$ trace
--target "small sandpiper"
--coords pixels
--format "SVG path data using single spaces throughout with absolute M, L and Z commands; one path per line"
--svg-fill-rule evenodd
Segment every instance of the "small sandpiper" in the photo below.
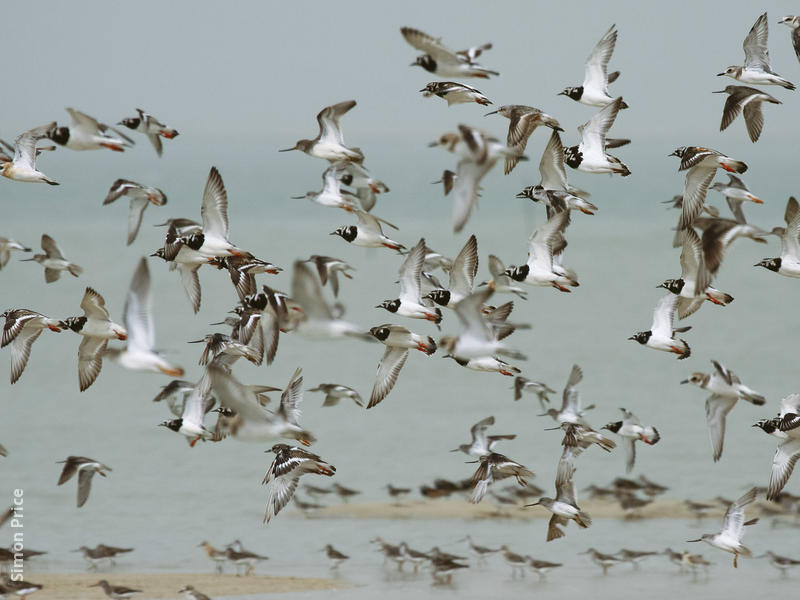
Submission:
M 652 551 L 636 551 L 623 548 L 617 554 L 623 561 L 632 563 L 634 569 L 639 569 L 639 563 L 648 557 L 657 555 L 659 553 Z
M 102 587 L 103 590 L 106 596 L 115 600 L 124 600 L 130 598 L 136 593 L 141 593 L 141 590 L 118 585 L 112 585 L 106 580 L 100 580 L 100 581 L 87 587 Z
M 178 593 L 184 593 L 187 600 L 211 600 L 210 597 L 197 590 L 191 585 L 185 585 Z
M 99 544 L 94 548 L 90 548 L 86 546 L 82 546 L 72 552 L 81 552 L 84 558 L 89 564 L 89 570 L 97 570 L 99 561 L 107 560 L 110 566 L 116 564 L 114 558 L 119 554 L 130 552 L 134 550 L 133 548 L 121 548 Z
M 759 558 L 768 557 L 770 564 L 781 572 L 781 577 L 787 577 L 787 570 L 793 567 L 800 566 L 800 560 L 794 559 L 776 554 L 771 551 L 768 551 L 764 554 L 753 558 Z
M 594 548 L 590 548 L 586 551 L 579 554 L 588 554 L 593 562 L 602 568 L 603 575 L 607 575 L 609 568 L 623 562 L 623 560 L 613 555 L 601 553 Z
M 520 577 L 524 577 L 524 569 L 528 561 L 524 556 L 512 552 L 506 544 L 500 547 L 504 561 L 512 568 L 512 580 L 518 573 Z
M 399 500 L 402 496 L 406 496 L 411 492 L 411 488 L 401 488 L 393 486 L 391 483 L 386 485 L 387 491 L 391 498 Z
M 221 550 L 214 547 L 207 541 L 203 541 L 197 547 L 203 547 L 207 555 L 215 564 L 215 569 L 217 573 L 222 573 L 224 564 L 227 559 L 227 554 L 225 550 Z
M 331 544 L 327 544 L 323 550 L 325 551 L 328 558 L 331 562 L 330 569 L 334 570 L 338 569 L 340 565 L 350 558 L 350 557 L 335 549 Z
M 346 503 L 354 496 L 361 494 L 363 492 L 349 488 L 348 488 L 337 483 L 333 483 L 331 487 L 334 493 L 335 493 Z
M 525 557 L 528 561 L 528 566 L 539 576 L 539 581 L 544 581 L 546 578 L 546 574 L 551 570 L 563 566 L 563 563 L 555 563 L 547 561 L 535 559 L 527 555 Z
M 0 595 L 13 594 L 20 597 L 20 600 L 25 600 L 27 596 L 38 591 L 44 587 L 43 585 L 22 580 L 13 579 L 7 574 L 2 574 L 3 582 L 0 586 Z
M 239 575 L 239 568 L 243 567 L 245 576 L 250 575 L 254 572 L 257 562 L 265 560 L 269 560 L 268 557 L 257 554 L 244 549 L 237 539 L 231 546 L 226 547 L 226 558 L 235 565 L 237 575 Z M 236 550 L 233 546 L 237 546 Z
M 402 572 L 402 567 L 405 561 L 405 556 L 400 551 L 399 546 L 391 544 L 385 541 L 380 537 L 377 537 L 370 541 L 379 545 L 379 550 L 384 556 L 384 564 L 391 560 L 397 565 L 397 570 Z
M 475 543 L 470 535 L 468 535 L 461 541 L 465 541 L 468 543 L 470 551 L 477 559 L 478 563 L 482 564 L 486 564 L 486 559 L 489 555 L 498 553 L 502 550 L 498 548 L 491 548 L 479 545 Z

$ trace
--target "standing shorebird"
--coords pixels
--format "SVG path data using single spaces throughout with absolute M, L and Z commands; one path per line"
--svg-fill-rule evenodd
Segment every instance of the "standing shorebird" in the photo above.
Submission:
M 27 596 L 40 590 L 44 587 L 43 585 L 30 582 L 19 579 L 13 579 L 7 574 L 2 575 L 3 582 L 0 586 L 0 593 L 3 597 L 7 594 L 13 594 L 17 596 L 22 600 L 26 600 Z
M 106 471 L 111 472 L 111 468 L 93 459 L 77 456 L 69 456 L 66 460 L 57 462 L 57 464 L 64 464 L 57 485 L 61 485 L 68 481 L 77 473 L 78 477 L 77 500 L 77 507 L 79 508 L 83 506 L 87 500 L 90 492 L 92 479 L 95 473 L 106 478 Z
M 335 549 L 331 544 L 327 544 L 323 550 L 326 553 L 327 557 L 331 562 L 330 569 L 334 570 L 338 569 L 340 565 L 350 558 L 350 557 Z
M 504 561 L 512 568 L 512 580 L 518 574 L 522 577 L 524 577 L 524 569 L 527 563 L 527 559 L 523 556 L 512 552 L 506 544 L 500 547 Z
M 475 543 L 470 535 L 468 535 L 460 541 L 468 542 L 470 551 L 477 559 L 478 563 L 482 564 L 486 564 L 486 559 L 489 555 L 498 553 L 502 550 L 498 548 L 494 549 L 479 545 Z
M 743 535 L 745 526 L 755 524 L 758 518 L 745 522 L 745 507 L 755 500 L 757 491 L 755 487 L 751 489 L 730 505 L 724 517 L 722 531 L 715 533 L 703 534 L 701 538 L 687 541 L 692 542 L 698 542 L 703 541 L 718 549 L 734 554 L 733 566 L 738 568 L 738 556 L 752 557 L 752 552 L 740 542 Z
M 136 593 L 141 593 L 142 590 L 130 588 L 123 586 L 112 585 L 106 580 L 100 580 L 100 581 L 87 587 L 102 587 L 105 595 L 113 600 L 125 600 L 132 597 Z
M 116 564 L 114 558 L 119 554 L 130 552 L 134 550 L 133 548 L 120 548 L 111 546 L 107 546 L 103 544 L 99 544 L 94 548 L 90 548 L 86 546 L 82 546 L 72 552 L 81 552 L 84 558 L 89 564 L 89 570 L 97 570 L 99 561 L 107 560 L 110 566 Z
M 593 548 L 589 548 L 588 550 L 579 554 L 588 554 L 593 562 L 601 567 L 604 575 L 607 575 L 608 569 L 625 561 L 622 559 L 613 555 L 602 553 Z
M 197 546 L 199 547 L 203 547 L 207 555 L 215 564 L 215 571 L 222 574 L 224 565 L 227 558 L 227 554 L 225 550 L 221 550 L 216 548 L 206 541 L 204 541 Z
M 794 559 L 776 554 L 771 551 L 767 551 L 765 554 L 754 557 L 755 558 L 761 558 L 765 557 L 769 559 L 770 564 L 781 572 L 781 577 L 787 577 L 787 570 L 791 568 L 800 566 L 800 560 Z
M 178 593 L 184 593 L 187 600 L 211 600 L 209 596 L 198 591 L 191 585 L 185 585 Z

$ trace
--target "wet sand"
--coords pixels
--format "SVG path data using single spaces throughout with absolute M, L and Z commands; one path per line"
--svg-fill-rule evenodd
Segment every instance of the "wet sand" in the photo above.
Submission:
M 344 589 L 350 587 L 346 582 L 330 579 L 264 576 L 255 575 L 238 577 L 232 574 L 163 573 L 149 574 L 70 574 L 36 574 L 29 577 L 31 582 L 42 584 L 44 588 L 31 597 L 37 600 L 100 600 L 107 599 L 101 587 L 87 587 L 106 577 L 112 585 L 119 585 L 142 590 L 143 593 L 134 595 L 143 599 L 184 598 L 178 591 L 188 584 L 193 585 L 197 590 L 213 598 L 244 595 Z
M 396 504 L 385 502 L 351 503 L 329 506 L 317 510 L 307 516 L 311 518 L 363 518 L 378 519 L 385 518 L 408 519 L 441 519 L 452 518 L 459 519 L 512 518 L 525 520 L 549 518 L 552 514 L 542 507 L 525 508 L 521 506 L 500 505 L 485 501 L 478 504 L 472 504 L 466 500 L 452 499 L 453 500 L 411 501 Z M 641 508 L 631 511 L 625 511 L 618 503 L 599 500 L 580 500 L 581 509 L 587 512 L 594 518 L 628 518 L 687 519 L 695 516 L 681 500 L 665 499 L 655 501 Z M 720 506 L 708 512 L 708 516 L 722 516 L 726 509 Z M 293 516 L 302 518 L 302 513 L 295 512 Z M 712 500 L 707 503 L 717 506 Z

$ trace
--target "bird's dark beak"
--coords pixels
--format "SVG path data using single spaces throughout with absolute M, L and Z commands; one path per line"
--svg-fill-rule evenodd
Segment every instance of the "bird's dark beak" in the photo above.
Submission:
M 626 339 L 630 340 L 634 340 L 634 341 L 636 340 L 635 336 L 630 336 L 630 337 Z
M 499 111 L 500 110 L 496 110 L 485 114 L 484 116 L 487 116 L 498 113 Z
M 525 507 L 530 507 L 538 505 L 540 505 L 541 501 L 540 499 L 539 501 L 538 501 L 534 503 L 525 505 Z
M 727 74 L 724 72 L 720 73 L 719 73 L 715 76 L 723 76 Z
M 414 62 L 415 63 L 410 63 L 409 66 L 418 66 L 418 63 Z
M 662 283 L 658 285 L 657 284 L 656 289 L 661 288 L 665 288 L 666 290 L 666 286 L 665 283 Z
M 474 461 L 465 461 L 465 464 L 473 464 L 481 462 L 479 461 L 481 460 L 476 460 Z
M 221 322 L 217 322 L 209 324 L 209 325 L 213 326 L 216 325 L 223 325 L 226 323 L 223 321 Z M 228 312 L 232 312 L 234 311 L 230 311 Z M 192 343 L 191 341 L 190 343 Z
M 703 541 L 701 537 L 700 539 L 688 540 L 687 541 L 688 543 L 699 542 Z
M 711 93 L 726 93 L 725 89 L 720 91 L 714 91 Z
M 277 151 L 282 152 L 286 152 L 290 151 L 297 150 L 297 146 L 293 147 L 284 149 L 280 149 Z
M 559 427 L 547 428 L 543 429 L 546 431 L 557 430 L 561 429 L 560 425 Z M 547 416 L 546 414 L 544 415 L 539 415 L 542 416 Z
M 186 343 L 203 343 L 206 341 L 203 339 L 200 340 L 190 341 Z
M 307 197 L 305 196 L 295 196 L 291 197 L 291 199 L 303 199 Z
M 566 92 L 567 91 L 562 91 L 557 94 L 558 95 L 567 95 Z
M 689 380 L 688 379 L 680 381 L 680 384 L 685 384 L 689 383 Z
M 434 141 L 429 143 L 428 142 L 428 147 L 435 147 L 439 145 L 439 143 L 438 141 Z

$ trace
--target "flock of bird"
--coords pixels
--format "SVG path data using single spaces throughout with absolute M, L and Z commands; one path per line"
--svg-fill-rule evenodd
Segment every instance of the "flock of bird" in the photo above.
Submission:
M 201 306 L 200 266 L 228 272 L 238 302 L 222 323 L 231 333 L 210 333 L 201 340 L 203 373 L 197 381 L 173 379 L 154 399 L 167 402 L 173 417 L 161 425 L 185 437 L 192 446 L 199 441 L 219 442 L 227 438 L 271 444 L 274 457 L 262 482 L 270 485 L 264 521 L 269 523 L 291 500 L 303 475 L 334 476 L 337 468 L 306 448 L 318 440 L 299 423 L 304 381 L 299 367 L 284 388 L 245 384 L 233 374 L 234 363 L 242 357 L 254 364 L 273 364 L 282 334 L 295 334 L 310 340 L 361 340 L 385 345 L 366 407 L 371 410 L 390 395 L 412 349 L 429 356 L 438 351 L 463 368 L 515 377 L 515 397 L 528 392 L 536 394 L 563 434 L 554 495 L 532 503 L 551 512 L 546 541 L 563 537 L 569 520 L 582 529 L 591 526 L 592 517 L 578 506 L 574 479 L 577 458 L 594 444 L 609 453 L 618 443 L 588 424 L 578 390 L 583 371 L 575 364 L 564 388 L 561 410 L 548 407 L 549 386 L 520 376 L 524 353 L 507 341 L 511 334 L 530 325 L 509 321 L 515 303 L 489 304 L 503 293 L 527 300 L 529 287 L 550 287 L 567 294 L 579 286 L 577 273 L 565 265 L 566 232 L 573 214 L 593 215 L 598 209 L 587 192 L 569 185 L 566 167 L 591 174 L 631 175 L 629 167 L 607 151 L 631 142 L 608 135 L 626 101 L 608 91 L 620 73 L 607 71 L 619 32 L 613 25 L 594 46 L 586 62 L 583 85 L 565 88 L 561 94 L 597 111 L 580 127 L 578 143 L 565 147 L 559 120 L 535 107 L 505 104 L 491 112 L 510 120 L 505 142 L 476 127 L 462 125 L 429 144 L 456 155 L 456 166 L 441 176 L 445 195 L 453 194 L 452 225 L 457 234 L 468 224 L 485 176 L 501 158 L 507 175 L 524 159 L 528 140 L 540 125 L 552 130 L 539 164 L 540 183 L 526 187 L 518 196 L 544 206 L 546 220 L 530 236 L 525 264 L 508 266 L 496 255 L 487 256 L 492 279 L 477 283 L 479 249 L 476 235 L 470 235 L 454 260 L 430 248 L 425 239 L 396 241 L 395 226 L 371 212 L 388 186 L 365 170 L 363 150 L 345 145 L 340 120 L 357 105 L 354 99 L 323 108 L 317 116 L 318 135 L 285 149 L 327 161 L 321 190 L 300 196 L 324 207 L 340 209 L 357 221 L 329 232 L 352 245 L 390 250 L 384 261 L 398 273 L 399 290 L 396 299 L 375 300 L 391 321 L 368 329 L 344 319 L 344 306 L 326 298 L 328 283 L 334 299 L 356 269 L 344 259 L 318 255 L 293 262 L 288 293 L 255 280 L 258 275 L 280 275 L 283 269 L 230 242 L 227 192 L 220 172 L 212 166 L 202 196 L 199 222 L 187 217 L 167 219 L 163 246 L 149 253 L 177 271 L 193 312 Z M 686 146 L 673 151 L 686 175 L 683 192 L 673 203 L 680 211 L 673 245 L 681 248 L 681 275 L 660 285 L 668 291 L 656 304 L 651 327 L 630 337 L 644 347 L 689 357 L 690 345 L 678 336 L 691 328 L 673 325 L 706 305 L 727 306 L 734 297 L 712 286 L 730 243 L 741 237 L 764 243 L 771 234 L 781 239 L 781 255 L 757 263 L 781 275 L 800 278 L 800 204 L 792 197 L 786 205 L 785 225 L 767 231 L 745 221 L 743 202 L 761 203 L 738 176 L 748 170 L 745 163 L 703 146 Z M 90 388 L 101 372 L 106 356 L 127 369 L 158 372 L 179 379 L 185 372 L 156 351 L 149 262 L 143 256 L 132 277 L 121 324 L 113 322 L 102 294 L 88 286 L 78 316 L 54 319 L 29 308 L 6 309 L 1 346 L 11 346 L 11 384 L 20 382 L 35 342 L 43 333 L 70 330 L 81 336 L 77 368 L 80 392 Z M 125 151 L 134 141 L 119 130 L 69 108 L 70 126 L 49 124 L 31 129 L 16 138 L 12 156 L 0 156 L 2 175 L 18 182 L 57 183 L 36 168 L 44 139 L 69 149 Z M 717 360 L 710 374 L 694 373 L 686 380 L 711 393 L 705 407 L 715 462 L 722 454 L 726 416 L 739 399 L 763 406 L 767 400 Z M 524 465 L 495 451 L 496 444 L 515 435 L 487 435 L 492 416 L 473 426 L 471 442 L 456 449 L 477 458 L 470 501 L 478 503 L 497 481 L 512 477 L 522 486 L 534 474 Z M 490 43 L 457 52 L 417 29 L 403 27 L 402 38 L 422 53 L 412 64 L 439 78 L 490 78 L 499 74 L 475 62 L 491 49 Z M 800 394 L 782 399 L 778 415 L 755 424 L 778 439 L 766 499 L 777 499 L 800 455 Z M 758 18 L 744 41 L 745 63 L 718 73 L 743 83 L 795 90 L 794 85 L 771 70 L 767 45 L 767 13 Z M 720 129 L 725 130 L 741 111 L 751 140 L 757 142 L 763 126 L 762 103 L 781 104 L 775 97 L 751 87 L 729 84 Z M 127 244 L 134 244 L 146 207 L 166 205 L 167 194 L 156 188 L 119 178 L 111 186 L 104 205 L 126 196 L 130 203 Z M 721 531 L 700 539 L 737 557 L 752 554 L 741 542 L 746 508 L 756 497 L 755 487 L 730 504 Z M 622 418 L 605 426 L 624 446 L 628 472 L 634 465 L 637 441 L 652 446 L 661 439 L 657 428 L 622 408 Z M 94 458 L 67 456 L 58 486 L 78 475 L 78 508 L 86 503 L 94 473 L 105 477 L 112 469 Z M 43 266 L 46 284 L 56 283 L 63 272 L 79 278 L 84 270 L 67 259 L 53 236 L 42 234 L 42 253 L 29 258 Z M 494 104 L 475 87 L 453 81 L 433 81 L 420 92 L 454 103 Z M 160 157 L 163 139 L 174 139 L 179 133 L 138 108 L 136 117 L 122 119 L 117 125 L 147 136 Z M 346 399 L 365 404 L 352 386 L 325 382 L 309 390 L 325 394 L 324 407 Z M 11 252 L 28 252 L 32 249 L 10 238 L 0 238 L 0 268 L 7 266 Z M 727 219 L 705 200 L 709 188 L 725 195 L 732 213 Z M 438 338 L 411 329 L 411 319 L 449 330 Z M 795 48 L 800 59 L 800 17 L 785 17 Z M 272 411 L 269 393 L 281 391 L 280 404 Z M 730 179 L 710 185 L 720 168 Z M 436 274 L 437 268 L 448 277 L 445 286 Z

